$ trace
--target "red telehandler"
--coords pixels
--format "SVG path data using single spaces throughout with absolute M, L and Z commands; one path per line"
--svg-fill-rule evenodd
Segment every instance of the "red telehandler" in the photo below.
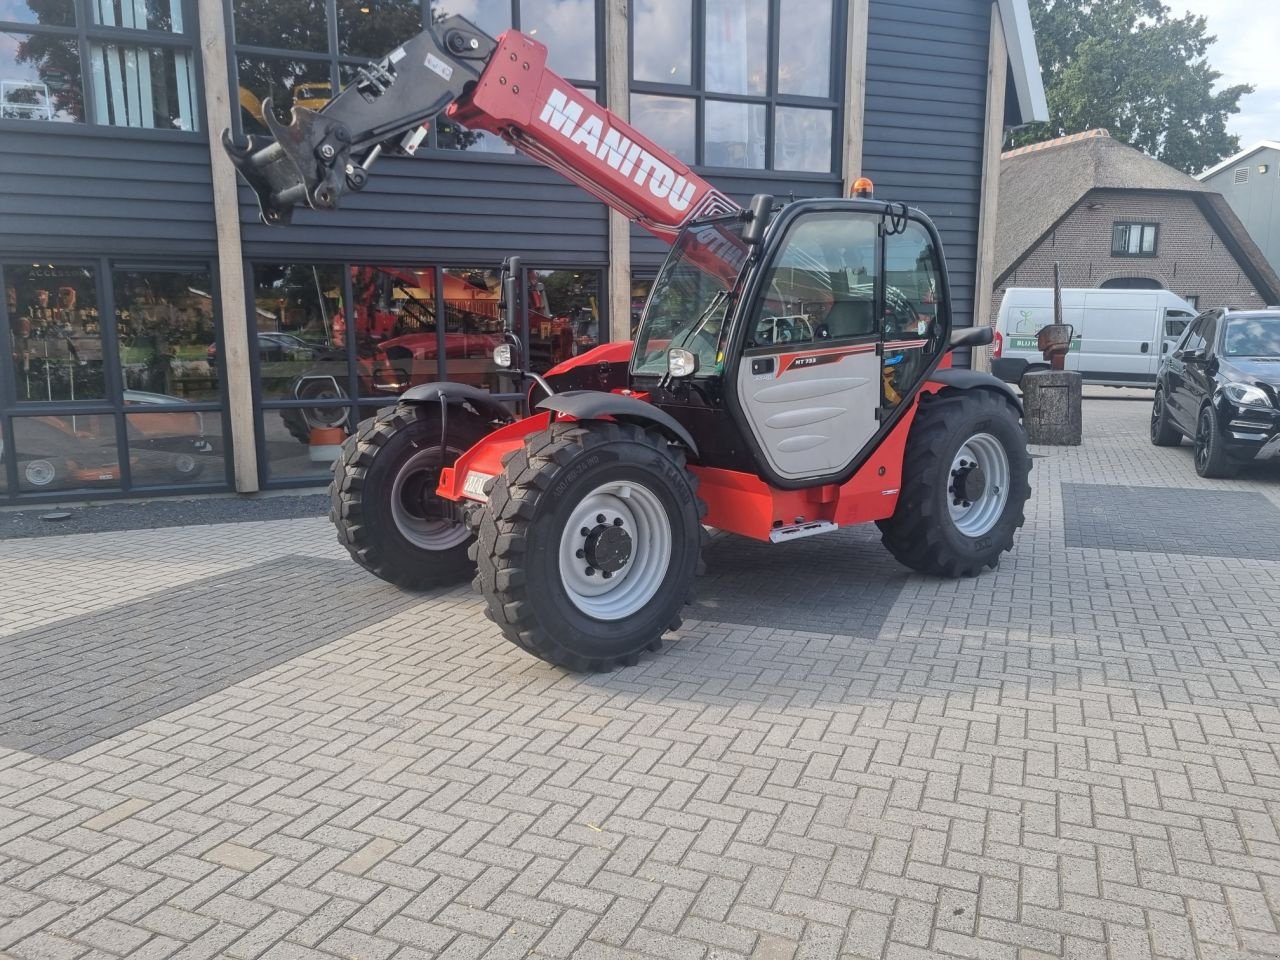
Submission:
M 471 574 L 505 637 L 536 657 L 578 671 L 632 664 L 677 625 L 701 562 L 704 525 L 776 544 L 874 520 L 889 551 L 904 565 L 931 575 L 973 577 L 1011 548 L 1028 497 L 1030 464 L 1017 394 L 988 374 L 950 367 L 952 349 L 990 343 L 990 328 L 953 330 L 948 279 L 938 232 L 920 210 L 872 199 L 870 182 L 859 181 L 853 198 L 779 201 L 758 194 L 744 210 L 661 148 L 546 68 L 546 48 L 514 29 L 495 40 L 457 16 L 443 19 L 360 72 L 355 82 L 319 111 L 296 107 L 287 127 L 263 109 L 272 137 L 223 143 L 259 200 L 266 223 L 286 223 L 295 205 L 332 209 L 346 191 L 362 189 L 383 142 L 415 131 L 441 113 L 471 129 L 489 131 L 556 170 L 674 246 L 649 295 L 634 344 L 606 344 L 530 379 L 528 413 L 517 417 L 479 388 L 445 382 L 413 387 L 347 439 L 332 482 L 332 519 L 354 560 L 383 579 L 410 588 L 434 587 Z M 516 257 L 503 264 L 503 304 L 508 342 L 495 350 L 495 362 L 518 372 L 523 351 L 516 335 L 529 293 Z

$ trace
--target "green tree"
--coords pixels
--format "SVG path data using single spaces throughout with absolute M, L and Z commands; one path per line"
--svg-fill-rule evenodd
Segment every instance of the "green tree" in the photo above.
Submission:
M 1051 120 L 1015 134 L 1014 145 L 1024 145 L 1100 127 L 1115 137 L 1183 171 L 1194 174 L 1239 150 L 1239 138 L 1226 132 L 1226 121 L 1240 110 L 1239 99 L 1254 89 L 1244 84 L 1213 90 L 1221 75 L 1208 62 L 1208 51 L 1217 38 L 1206 34 L 1206 18 L 1188 13 L 1177 18 L 1161 0 L 1030 0 Z

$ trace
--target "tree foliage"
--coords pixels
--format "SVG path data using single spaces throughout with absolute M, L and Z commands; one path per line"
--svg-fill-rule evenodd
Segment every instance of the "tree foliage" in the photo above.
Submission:
M 1185 172 L 1195 173 L 1238 151 L 1240 141 L 1226 130 L 1227 119 L 1239 112 L 1239 99 L 1253 90 L 1248 84 L 1213 90 L 1221 75 L 1208 63 L 1208 50 L 1217 38 L 1206 34 L 1206 18 L 1188 13 L 1178 18 L 1161 0 L 1031 0 L 1031 9 L 1051 120 L 1019 132 L 1014 138 L 1017 146 L 1102 127 L 1115 137 Z

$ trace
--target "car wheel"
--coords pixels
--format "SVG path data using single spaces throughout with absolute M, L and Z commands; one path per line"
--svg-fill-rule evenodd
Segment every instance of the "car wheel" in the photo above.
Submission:
M 1170 420 L 1163 387 L 1157 387 L 1153 404 L 1150 426 L 1150 440 L 1153 445 L 1166 447 L 1177 446 L 1181 443 L 1182 434 Z
M 1234 477 L 1239 467 L 1228 457 L 1223 436 L 1212 407 L 1207 405 L 1200 412 L 1194 444 L 1194 461 L 1197 474 L 1202 477 L 1212 479 Z

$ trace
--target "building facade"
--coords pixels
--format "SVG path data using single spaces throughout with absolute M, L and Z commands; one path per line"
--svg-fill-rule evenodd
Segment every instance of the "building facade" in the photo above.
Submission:
M 1063 287 L 1121 289 L 1168 289 L 1202 309 L 1260 307 L 1280 296 L 1280 280 L 1222 197 L 1192 178 L 1110 138 L 1105 131 L 1093 131 L 1008 152 L 1003 157 L 995 291 L 988 320 L 994 322 L 1006 288 L 1052 286 L 1054 265 L 1060 264 Z
M 1280 141 L 1263 141 L 1228 159 L 1199 175 L 1198 179 L 1209 188 L 1222 195 L 1242 222 L 1267 259 L 1272 269 L 1280 273 Z
M 536 370 L 609 339 L 626 339 L 666 249 L 558 175 L 513 153 L 498 139 L 440 120 L 415 154 L 380 158 L 367 188 L 331 215 L 300 211 L 288 229 L 262 225 L 250 190 L 235 181 L 218 139 L 223 126 L 238 137 L 262 131 L 267 109 L 285 119 L 293 103 L 318 108 L 366 61 L 383 55 L 432 20 L 459 13 L 494 35 L 515 26 L 549 46 L 551 66 L 744 203 L 755 192 L 798 197 L 843 195 L 857 175 L 871 176 L 879 196 L 918 205 L 938 222 L 948 254 L 958 324 L 984 314 L 982 270 L 990 271 L 998 147 L 1005 128 L 1043 115 L 1043 94 L 1024 0 L 394 0 L 0 0 L 0 274 L 0 341 L 11 344 L 11 360 L 0 365 L 0 501 L 284 487 L 325 482 L 332 456 L 316 429 L 346 431 L 412 383 L 446 378 L 509 391 L 489 357 L 498 333 L 496 267 L 507 254 L 523 257 L 535 295 L 526 341 Z

